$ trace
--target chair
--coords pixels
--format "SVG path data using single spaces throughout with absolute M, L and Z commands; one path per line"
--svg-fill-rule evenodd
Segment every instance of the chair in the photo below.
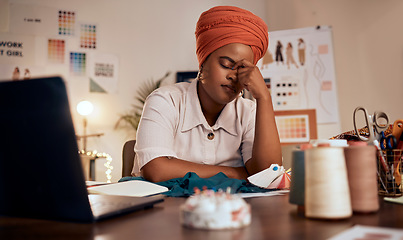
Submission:
M 132 169 L 133 169 L 135 153 L 134 150 L 134 146 L 136 142 L 136 140 L 130 140 L 126 142 L 125 141 L 122 152 L 122 177 L 129 176 L 131 176 Z

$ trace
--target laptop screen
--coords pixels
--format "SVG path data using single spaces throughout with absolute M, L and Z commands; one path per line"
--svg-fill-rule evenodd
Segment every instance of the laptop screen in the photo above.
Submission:
M 0 215 L 6 215 L 45 218 L 56 218 L 89 221 L 93 217 L 89 203 L 72 120 L 65 85 L 61 77 L 52 77 L 48 78 L 35 79 L 12 82 L 0 82 Z

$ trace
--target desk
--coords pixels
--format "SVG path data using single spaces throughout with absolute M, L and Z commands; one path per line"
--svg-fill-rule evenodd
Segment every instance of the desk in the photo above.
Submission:
M 194 240 L 215 239 L 312 239 L 325 239 L 351 227 L 356 224 L 398 228 L 403 228 L 403 205 L 385 202 L 380 198 L 381 207 L 379 212 L 372 214 L 353 215 L 353 217 L 345 220 L 329 221 L 307 219 L 297 213 L 296 206 L 288 203 L 288 195 L 246 199 L 252 205 L 252 222 L 250 226 L 242 229 L 219 231 L 211 231 L 190 229 L 182 227 L 179 222 L 179 206 L 185 202 L 186 198 L 166 198 L 165 202 L 158 204 L 153 208 L 140 211 L 92 224 L 83 224 L 41 220 L 4 217 L 0 217 L 0 239 L 72 239 L 76 240 L 87 239 L 167 239 L 190 239 Z

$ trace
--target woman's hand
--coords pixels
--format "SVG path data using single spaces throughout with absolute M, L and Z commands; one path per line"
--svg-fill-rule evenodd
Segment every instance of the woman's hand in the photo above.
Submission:
M 234 70 L 237 69 L 237 77 L 239 84 L 250 92 L 256 100 L 256 110 L 255 133 L 252 154 L 252 158 L 248 160 L 245 164 L 248 174 L 252 175 L 267 168 L 272 164 L 282 164 L 282 156 L 281 147 L 275 121 L 273 108 L 270 93 L 258 68 L 250 62 L 246 60 L 240 60 L 234 64 Z
M 267 88 L 266 84 L 260 71 L 257 66 L 244 59 L 239 61 L 234 64 L 233 69 L 237 69 L 237 76 L 238 80 L 242 87 L 243 87 L 249 91 L 255 99 L 262 99 L 260 98 L 266 99 L 270 97 L 270 94 Z

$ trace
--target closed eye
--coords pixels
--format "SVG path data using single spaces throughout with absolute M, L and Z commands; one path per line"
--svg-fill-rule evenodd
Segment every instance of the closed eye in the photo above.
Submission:
M 232 59 L 228 57 L 224 56 L 219 58 L 219 62 L 222 67 L 226 69 L 232 69 L 235 63 L 236 62 Z

